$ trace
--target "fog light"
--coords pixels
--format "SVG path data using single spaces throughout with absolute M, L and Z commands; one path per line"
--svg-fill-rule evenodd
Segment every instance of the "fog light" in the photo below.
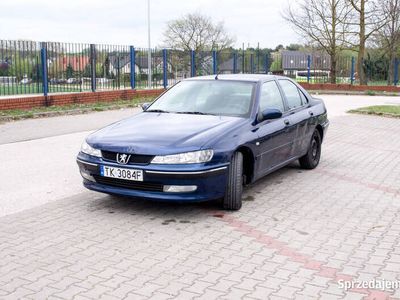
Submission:
M 165 192 L 176 193 L 193 192 L 197 190 L 197 186 L 193 185 L 182 186 L 174 185 L 164 185 L 163 190 Z
M 94 177 L 90 175 L 91 174 L 86 171 L 87 170 L 82 170 L 82 168 L 80 171 L 81 175 L 83 178 L 93 182 L 95 182 L 95 181 Z

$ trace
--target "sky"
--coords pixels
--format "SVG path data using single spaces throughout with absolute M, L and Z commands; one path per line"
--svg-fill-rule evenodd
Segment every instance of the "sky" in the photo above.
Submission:
M 147 47 L 147 0 L 17 0 L 7 1 L 3 0 L 0 9 L 0 39 L 22 39 L 44 41 L 132 45 L 138 47 Z M 302 42 L 292 29 L 281 17 L 281 13 L 287 5 L 287 0 L 198 0 L 194 1 L 184 0 L 150 0 L 151 14 L 151 39 L 152 47 L 162 47 L 163 33 L 168 21 L 178 18 L 188 13 L 199 12 L 210 17 L 216 22 L 224 21 L 225 29 L 236 38 L 235 47 L 242 47 L 242 42 L 255 48 L 259 42 L 261 47 L 275 48 L 279 44 L 287 45 L 291 43 Z

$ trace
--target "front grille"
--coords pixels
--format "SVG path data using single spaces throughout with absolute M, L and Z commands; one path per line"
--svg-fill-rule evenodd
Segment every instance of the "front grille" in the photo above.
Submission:
M 155 157 L 151 155 L 130 154 L 127 155 L 131 155 L 128 164 L 149 164 L 152 160 Z M 101 150 L 103 159 L 107 160 L 108 161 L 117 162 L 116 158 L 117 154 L 117 152 L 106 151 L 102 151 Z
M 131 189 L 136 190 L 149 191 L 162 192 L 163 190 L 163 185 L 158 183 L 144 182 L 134 181 L 119 179 L 104 177 L 97 175 L 93 175 L 97 183 L 105 185 Z

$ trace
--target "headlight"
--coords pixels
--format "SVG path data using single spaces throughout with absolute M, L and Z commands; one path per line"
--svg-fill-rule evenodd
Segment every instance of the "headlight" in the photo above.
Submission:
M 82 152 L 89 155 L 97 157 L 101 157 L 101 151 L 92 147 L 85 141 L 84 141 L 81 146 L 81 152 Z
M 199 151 L 189 152 L 171 155 L 161 156 L 155 156 L 151 163 L 158 164 L 185 164 L 202 163 L 207 162 L 211 160 L 213 156 L 213 150 L 201 150 Z

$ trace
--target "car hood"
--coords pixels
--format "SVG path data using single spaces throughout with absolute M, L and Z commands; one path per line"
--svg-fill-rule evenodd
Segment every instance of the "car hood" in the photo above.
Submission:
M 129 118 L 110 125 L 92 134 L 87 138 L 87 142 L 97 149 L 119 152 L 158 155 L 162 155 L 188 151 L 200 150 L 205 144 L 211 140 L 217 139 L 233 127 L 238 126 L 246 120 L 244 118 L 220 116 L 165 113 L 149 113 L 143 112 Z

